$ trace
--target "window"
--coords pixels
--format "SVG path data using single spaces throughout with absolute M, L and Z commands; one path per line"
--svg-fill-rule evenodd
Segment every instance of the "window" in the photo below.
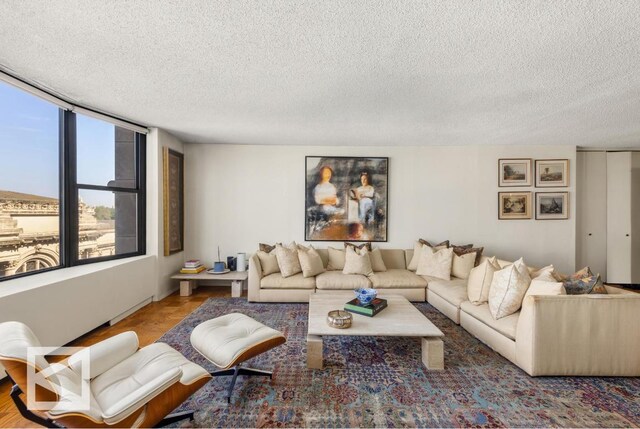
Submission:
M 59 266 L 60 262 L 59 151 L 59 111 L 58 107 L 0 81 L 0 278 Z
M 138 224 L 143 221 L 144 210 L 140 203 L 141 195 L 137 168 L 139 155 L 137 150 L 140 145 L 137 133 L 93 118 L 77 114 L 76 119 L 77 179 L 79 220 L 78 224 L 77 259 L 84 260 L 134 254 L 138 254 L 139 247 L 145 247 L 138 240 Z
M 0 81 L 0 281 L 44 270 L 145 254 L 145 135 L 105 121 L 64 109 Z

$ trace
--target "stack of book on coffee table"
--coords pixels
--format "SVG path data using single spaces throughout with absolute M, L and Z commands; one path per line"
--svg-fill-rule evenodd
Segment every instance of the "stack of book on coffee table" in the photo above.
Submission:
M 189 260 L 185 262 L 183 268 L 181 268 L 180 273 L 183 274 L 197 274 L 205 270 L 206 268 L 201 262 L 200 260 L 194 260 L 196 259 L 192 260 Z
M 344 306 L 345 310 L 353 313 L 360 314 L 367 316 L 372 317 L 374 316 L 387 307 L 387 300 L 380 298 L 374 298 L 369 304 L 363 305 L 356 297 L 354 299 L 348 302 Z

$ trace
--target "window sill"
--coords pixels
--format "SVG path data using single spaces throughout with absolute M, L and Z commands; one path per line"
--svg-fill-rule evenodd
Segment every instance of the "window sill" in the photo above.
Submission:
M 35 274 L 24 277 L 11 280 L 7 280 L 0 283 L 0 299 L 12 295 L 47 286 L 51 284 L 61 282 L 118 266 L 134 263 L 149 258 L 156 257 L 152 255 L 142 255 L 133 257 L 116 260 L 95 263 L 59 269 L 38 274 Z

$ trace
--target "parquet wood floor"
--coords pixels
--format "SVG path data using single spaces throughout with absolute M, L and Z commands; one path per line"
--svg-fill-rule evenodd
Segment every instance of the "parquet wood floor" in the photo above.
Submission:
M 160 301 L 151 303 L 119 322 L 112 326 L 103 326 L 96 329 L 71 342 L 68 346 L 89 346 L 119 333 L 132 330 L 137 333 L 141 347 L 151 344 L 198 307 L 208 298 L 229 298 L 231 294 L 229 288 L 211 287 L 198 287 L 190 297 L 181 297 L 177 292 Z M 0 428 L 41 427 L 25 419 L 19 414 L 10 398 L 9 393 L 11 386 L 7 379 L 6 379 L 0 383 Z

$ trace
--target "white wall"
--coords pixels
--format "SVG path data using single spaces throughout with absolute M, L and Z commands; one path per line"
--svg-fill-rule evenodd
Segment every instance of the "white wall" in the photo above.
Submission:
M 111 320 L 153 296 L 155 288 L 154 278 L 150 274 L 154 271 L 155 257 L 146 256 L 131 258 L 63 269 L 3 282 L 0 294 L 0 322 L 15 320 L 25 323 L 33 330 L 44 346 L 61 346 Z
M 0 322 L 12 320 L 22 321 L 31 327 L 44 345 L 57 346 L 65 344 L 105 323 L 116 319 L 152 299 L 159 300 L 177 289 L 177 283 L 170 281 L 169 276 L 180 268 L 183 261 L 183 251 L 168 257 L 163 257 L 162 218 L 162 147 L 166 146 L 182 152 L 183 144 L 169 133 L 154 128 L 147 138 L 147 255 L 143 256 L 68 268 L 5 281 L 0 284 Z M 0 377 L 4 374 L 0 366 Z
M 209 145 L 186 144 L 185 149 L 186 177 L 186 258 L 197 257 L 209 263 L 216 258 L 216 246 L 220 246 L 223 257 L 242 251 L 254 252 L 258 242 L 292 241 L 304 242 L 305 155 L 380 156 L 389 157 L 388 243 L 380 243 L 380 247 L 397 248 L 410 248 L 418 237 L 437 241 L 449 239 L 454 243 L 473 243 L 484 246 L 487 254 L 513 260 L 522 255 L 530 265 L 554 264 L 563 272 L 573 272 L 575 261 L 575 194 L 574 190 L 576 146 L 451 146 L 409 147 L 336 147 Z M 498 188 L 497 167 L 499 158 L 522 158 L 568 158 L 570 162 L 570 188 L 561 189 L 570 191 L 570 218 L 566 220 L 497 220 L 498 192 L 513 189 L 536 192 L 536 188 Z M 321 248 L 332 243 L 317 243 Z
M 164 256 L 163 211 L 163 148 L 167 147 L 180 153 L 184 153 L 184 146 L 182 142 L 171 134 L 163 130 L 155 128 L 147 135 L 147 175 L 148 179 L 147 188 L 147 205 L 148 209 L 147 222 L 147 253 L 157 255 L 157 263 L 155 275 L 156 281 L 154 300 L 161 300 L 179 288 L 178 282 L 170 280 L 170 276 L 180 269 L 184 261 L 184 252 L 178 252 L 168 256 Z

